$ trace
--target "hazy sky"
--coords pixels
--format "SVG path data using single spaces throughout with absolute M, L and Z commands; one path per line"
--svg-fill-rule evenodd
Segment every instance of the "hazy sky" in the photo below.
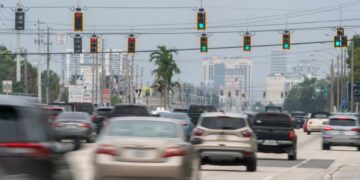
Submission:
M 150 31 L 145 29 L 161 28 L 150 32 L 195 32 L 195 20 L 196 12 L 192 9 L 200 6 L 200 0 L 82 0 L 78 1 L 70 0 L 22 0 L 23 4 L 30 8 L 26 13 L 26 30 L 32 32 L 36 32 L 31 30 L 36 28 L 34 22 L 38 20 L 47 23 L 42 28 L 48 25 L 57 32 L 65 31 L 69 33 L 72 29 L 72 19 L 73 13 L 69 8 L 78 5 L 89 8 L 85 11 L 85 32 L 102 31 L 109 28 L 109 32 L 128 32 L 132 30 L 140 35 L 137 41 L 137 50 L 144 50 L 155 49 L 157 45 L 166 45 L 172 48 L 198 48 L 199 40 L 196 34 L 159 34 L 155 35 L 141 34 Z M 236 0 L 204 0 L 203 5 L 208 15 L 208 26 L 224 28 L 209 28 L 208 32 L 214 32 L 209 39 L 209 47 L 242 46 L 242 39 L 239 32 L 278 29 L 285 29 L 286 14 L 288 14 L 289 29 L 294 29 L 292 42 L 298 42 L 332 40 L 335 30 L 330 28 L 307 30 L 299 30 L 299 28 L 318 27 L 327 27 L 339 25 L 340 13 L 340 4 L 356 2 L 350 6 L 343 6 L 342 11 L 342 19 L 358 19 L 350 21 L 344 21 L 343 25 L 349 25 L 356 26 L 360 25 L 360 1 L 349 0 Z M 269 72 L 270 54 L 271 50 L 282 49 L 278 47 L 254 48 L 251 53 L 245 53 L 240 49 L 232 49 L 210 50 L 208 54 L 201 54 L 197 51 L 182 51 L 175 57 L 182 71 L 181 75 L 175 78 L 183 81 L 198 84 L 203 80 L 202 60 L 207 57 L 216 56 L 232 57 L 236 56 L 247 57 L 254 63 L 254 74 L 253 89 L 264 88 L 265 77 Z M 289 56 L 289 65 L 302 60 L 317 59 L 322 65 L 322 71 L 328 71 L 330 59 L 338 51 L 333 49 L 333 43 L 293 46 L 290 52 L 295 54 Z M 0 0 L 5 7 L 0 9 L 0 43 L 14 50 L 16 46 L 16 34 L 4 34 L 4 32 L 13 32 L 14 22 L 14 12 L 9 7 L 14 7 L 17 0 Z M 281 44 L 281 33 L 272 31 L 270 32 L 256 32 L 253 38 L 253 44 Z M 126 40 L 124 35 L 103 35 L 106 42 L 106 48 L 121 49 L 126 49 Z M 145 70 L 144 82 L 152 80 L 150 72 L 153 68 L 152 64 L 148 62 L 149 54 L 142 53 L 135 56 L 136 64 L 143 66 Z M 23 35 L 20 44 L 31 52 L 37 51 L 34 41 L 35 35 Z M 52 35 L 53 51 L 62 52 L 67 48 L 72 48 L 72 41 L 69 37 L 68 47 L 55 45 L 56 37 Z M 103 8 L 106 7 L 185 7 L 176 9 Z M 60 56 L 52 56 L 53 63 L 51 67 L 59 72 L 60 62 Z M 330 21 L 325 23 L 290 24 L 294 22 Z M 345 31 L 350 35 L 359 32 L 357 27 Z M 84 42 L 83 47 L 88 48 L 88 38 Z M 220 31 L 233 31 L 233 33 L 215 33 Z M 308 51 L 323 50 L 318 52 L 310 52 Z M 306 10 L 318 9 L 314 11 L 306 11 Z M 266 24 L 280 24 L 271 26 Z M 45 6 L 49 8 L 38 8 Z

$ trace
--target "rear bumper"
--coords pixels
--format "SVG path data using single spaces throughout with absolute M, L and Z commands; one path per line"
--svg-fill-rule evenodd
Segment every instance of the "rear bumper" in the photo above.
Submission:
M 324 126 L 310 126 L 308 125 L 307 127 L 307 131 L 310 132 L 321 132 L 323 127 Z
M 337 138 L 324 138 L 323 136 L 323 142 L 324 144 L 328 144 L 336 146 L 360 146 L 360 137 L 354 137 L 353 139 L 349 138 L 335 139 Z
M 295 149 L 296 147 L 295 142 L 291 141 L 277 141 L 278 144 L 276 145 L 264 145 L 262 142 L 264 141 L 258 141 L 258 152 L 269 153 L 287 153 Z
M 98 155 L 95 159 L 94 165 L 95 169 L 95 173 L 99 178 L 112 179 L 160 179 L 158 180 L 164 179 L 181 180 L 189 178 L 190 171 L 187 172 L 186 169 L 191 169 L 184 166 L 182 158 L 178 157 L 170 158 L 169 157 L 167 162 L 159 163 L 149 163 L 127 162 L 115 161 L 112 157 L 104 155 Z
M 73 138 L 81 138 L 85 139 L 90 137 L 92 132 L 92 130 L 91 129 L 77 130 L 72 130 L 58 129 L 53 130 L 55 131 L 56 138 L 60 139 Z

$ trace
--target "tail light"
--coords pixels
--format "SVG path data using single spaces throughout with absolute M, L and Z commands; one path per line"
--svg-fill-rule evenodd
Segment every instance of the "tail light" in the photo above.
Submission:
M 88 123 L 82 123 L 80 126 L 84 128 L 91 128 L 90 124 Z
M 294 131 L 290 131 L 289 133 L 289 137 L 291 141 L 294 140 L 295 135 Z
M 92 114 L 91 116 L 90 114 L 90 117 L 92 121 L 96 121 L 96 115 Z
M 360 132 L 360 128 L 352 128 L 351 131 Z
M 242 136 L 245 137 L 249 138 L 253 136 L 253 133 L 251 131 L 247 130 L 246 130 L 242 132 Z
M 245 157 L 253 157 L 253 153 L 251 152 L 249 152 L 245 151 L 244 154 Z
M 332 127 L 326 126 L 323 128 L 323 131 L 332 131 L 334 129 Z
M 204 132 L 204 130 L 200 129 L 198 129 L 198 128 L 194 130 L 193 133 L 194 136 L 202 136 Z
M 52 127 L 59 127 L 63 126 L 61 123 L 57 122 L 53 122 L 51 123 Z
M 21 155 L 34 157 L 39 158 L 44 158 L 50 155 L 50 149 L 41 144 L 33 143 L 0 143 L 0 150 L 2 149 L 6 149 L 5 150 L 4 152 L 8 152 L 11 154 Z
M 186 155 L 186 151 L 183 148 L 179 147 L 170 147 L 166 149 L 165 150 L 162 156 L 162 157 L 166 158 L 178 156 L 184 156 Z
M 96 151 L 96 154 L 102 154 L 107 155 L 116 156 L 118 155 L 118 151 L 116 150 L 114 146 L 110 145 L 100 145 Z

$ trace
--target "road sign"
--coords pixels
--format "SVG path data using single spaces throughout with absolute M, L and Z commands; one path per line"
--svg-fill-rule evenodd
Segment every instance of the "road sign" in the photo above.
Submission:
M 354 88 L 354 96 L 353 98 L 354 102 L 360 102 L 360 82 L 356 82 L 354 85 L 353 90 Z M 351 98 L 351 83 L 348 83 L 348 100 L 351 101 L 350 96 Z
M 12 81 L 8 80 L 4 80 L 3 82 L 2 80 L 3 93 L 7 94 L 11 94 L 12 92 Z

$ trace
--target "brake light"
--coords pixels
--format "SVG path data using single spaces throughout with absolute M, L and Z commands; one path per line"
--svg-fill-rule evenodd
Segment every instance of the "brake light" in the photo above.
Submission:
M 166 158 L 178 156 L 184 156 L 186 155 L 186 151 L 183 149 L 179 147 L 170 147 L 166 149 L 165 150 L 162 156 L 162 157 Z
M 92 114 L 93 115 L 90 115 L 91 120 L 94 121 L 96 120 L 96 115 Z
M 202 136 L 204 132 L 204 130 L 200 129 L 198 129 L 198 128 L 194 130 L 193 133 L 194 136 Z
M 0 143 L 0 148 L 3 148 L 8 149 L 10 153 L 18 154 L 21 155 L 30 156 L 38 158 L 42 158 L 46 157 L 50 154 L 50 150 L 48 148 L 41 144 L 33 143 Z
M 91 127 L 90 124 L 86 123 L 82 123 L 80 126 L 84 128 L 90 128 Z
M 289 137 L 291 141 L 294 140 L 295 135 L 294 131 L 290 131 L 289 133 Z
M 253 157 L 253 153 L 251 152 L 249 152 L 245 151 L 244 154 L 245 157 Z
M 360 128 L 352 128 L 351 131 L 360 132 Z
M 100 145 L 96 151 L 96 154 L 100 154 L 107 155 L 116 156 L 118 155 L 118 151 L 116 150 L 114 146 L 110 145 Z
M 253 136 L 253 133 L 251 131 L 247 130 L 246 130 L 242 132 L 242 136 L 245 137 L 249 138 Z
M 323 128 L 323 131 L 332 131 L 334 129 L 332 127 L 326 126 Z

